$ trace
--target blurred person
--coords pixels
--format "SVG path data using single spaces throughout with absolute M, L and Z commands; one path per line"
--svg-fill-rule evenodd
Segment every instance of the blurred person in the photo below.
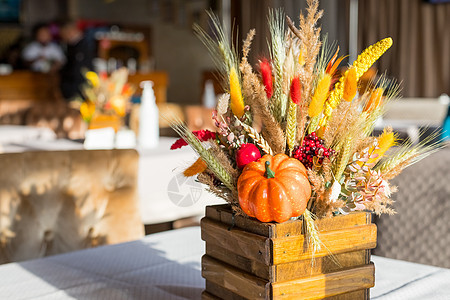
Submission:
M 81 86 L 86 80 L 82 73 L 93 69 L 93 60 L 95 56 L 95 45 L 93 41 L 89 40 L 77 26 L 76 22 L 68 22 L 63 24 L 60 29 L 60 36 L 62 41 L 65 45 L 65 49 L 67 61 L 60 73 L 61 75 L 61 92 L 66 100 L 71 100 L 74 98 L 82 96 L 80 89 Z
M 49 28 L 47 24 L 38 24 L 33 29 L 33 41 L 24 48 L 22 52 L 22 57 L 26 66 L 29 66 L 33 71 L 46 73 L 50 73 L 58 71 L 62 67 L 66 60 L 63 52 L 59 45 L 52 42 L 52 36 Z

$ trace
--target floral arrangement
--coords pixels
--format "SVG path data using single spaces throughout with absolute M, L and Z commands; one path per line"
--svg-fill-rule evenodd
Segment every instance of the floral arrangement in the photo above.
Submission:
M 283 222 L 293 218 L 303 218 L 310 233 L 310 239 L 315 245 L 320 246 L 313 219 L 360 210 L 392 214 L 390 195 L 396 190 L 388 182 L 405 168 L 437 150 L 441 145 L 429 143 L 433 137 L 416 146 L 409 143 L 398 144 L 397 138 L 392 129 L 387 127 L 379 136 L 371 136 L 376 121 L 383 113 L 387 102 L 399 95 L 399 86 L 388 82 L 384 76 L 370 84 L 366 90 L 358 93 L 359 80 L 378 58 L 390 48 L 393 42 L 391 38 L 386 38 L 365 49 L 340 77 L 336 71 L 343 57 L 338 58 L 339 48 L 321 38 L 317 21 L 322 15 L 317 0 L 308 0 L 307 15 L 301 14 L 299 28 L 279 11 L 272 11 L 268 18 L 270 33 L 270 57 L 261 59 L 255 71 L 247 60 L 255 30 L 251 30 L 243 42 L 241 57 L 228 39 L 215 16 L 211 15 L 213 37 L 198 26 L 194 28 L 200 38 L 209 49 L 221 75 L 224 86 L 228 92 L 220 98 L 212 117 L 217 127 L 216 132 L 205 131 L 191 132 L 180 122 L 175 122 L 172 127 L 183 137 L 173 145 L 172 150 L 188 144 L 199 154 L 198 160 L 184 171 L 184 176 L 197 176 L 198 181 L 205 184 L 211 192 L 231 203 L 235 213 L 254 217 L 263 222 Z M 260 120 L 261 131 L 257 130 L 256 120 Z
M 105 71 L 99 74 L 92 71 L 88 71 L 84 75 L 86 79 L 86 83 L 81 88 L 85 101 L 77 101 L 79 110 L 84 121 L 90 123 L 92 119 L 95 115 L 116 115 L 120 117 L 125 116 L 130 98 L 135 93 L 135 88 L 127 82 L 128 78 L 128 70 L 124 67 L 114 71 L 109 77 Z

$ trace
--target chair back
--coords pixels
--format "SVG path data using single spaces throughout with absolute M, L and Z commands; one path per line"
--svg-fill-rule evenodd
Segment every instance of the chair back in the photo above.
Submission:
M 384 215 L 375 220 L 378 227 L 378 244 L 373 253 L 381 256 L 443 267 L 450 268 L 450 223 L 448 219 L 450 212 L 450 148 L 447 147 L 406 169 L 391 182 L 397 186 L 399 191 L 392 196 L 397 214 L 390 216 Z
M 141 238 L 144 234 L 143 227 L 138 208 L 137 183 L 138 153 L 134 150 L 76 150 L 72 151 L 47 151 L 0 154 L 0 263 L 26 260 L 96 246 L 123 242 Z

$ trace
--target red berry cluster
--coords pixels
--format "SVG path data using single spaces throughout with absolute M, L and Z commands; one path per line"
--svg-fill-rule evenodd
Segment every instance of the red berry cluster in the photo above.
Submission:
M 317 137 L 315 131 L 305 137 L 303 142 L 302 147 L 296 146 L 293 151 L 293 157 L 297 159 L 303 163 L 307 169 L 311 169 L 313 166 L 313 159 L 315 157 L 319 158 L 315 160 L 316 164 L 322 164 L 325 157 L 329 158 L 331 156 L 335 155 L 335 150 L 328 148 L 324 147 L 324 140 Z

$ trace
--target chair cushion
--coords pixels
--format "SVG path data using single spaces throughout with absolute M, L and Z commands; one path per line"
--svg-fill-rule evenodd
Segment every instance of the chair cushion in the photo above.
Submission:
M 77 150 L 73 151 L 48 151 L 0 154 L 0 263 L 19 261 L 106 244 L 118 243 L 141 238 L 144 232 L 138 208 L 137 193 L 137 178 L 138 156 L 136 150 L 100 150 L 96 151 Z

